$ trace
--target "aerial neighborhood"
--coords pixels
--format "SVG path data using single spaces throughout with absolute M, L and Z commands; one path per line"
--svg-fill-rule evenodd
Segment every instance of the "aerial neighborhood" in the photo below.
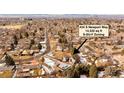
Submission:
M 110 18 L 90 17 L 86 18 L 80 17 L 71 17 L 67 18 L 61 17 L 25 17 L 26 16 L 19 17 L 0 17 L 0 78 L 124 78 L 124 19 L 120 19 L 116 18 L 112 19 Z M 79 36 L 79 25 L 102 25 L 100 24 L 109 25 L 109 37 L 101 37 L 87 38 Z M 85 41 L 86 41 L 80 48 L 78 53 L 75 53 L 75 49 L 76 49 Z

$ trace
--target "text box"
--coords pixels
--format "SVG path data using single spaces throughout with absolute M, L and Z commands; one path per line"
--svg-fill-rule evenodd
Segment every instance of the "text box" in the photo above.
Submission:
M 109 26 L 107 25 L 79 25 L 79 36 L 82 37 L 108 37 L 109 36 L 109 32 L 108 29 L 109 31 Z

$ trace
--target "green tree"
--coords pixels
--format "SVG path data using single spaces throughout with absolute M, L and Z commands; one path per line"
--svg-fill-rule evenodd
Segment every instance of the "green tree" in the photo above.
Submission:
M 34 31 L 32 34 L 32 36 L 35 36 L 36 35 Z
M 74 64 L 70 67 L 66 69 L 63 73 L 64 77 L 75 78 L 80 78 L 80 75 L 84 75 L 88 76 L 89 74 L 89 66 L 87 65 L 76 63 L 78 64 Z
M 15 41 L 13 42 L 16 46 L 18 44 L 18 40 L 14 40 Z
M 95 64 L 93 64 L 90 66 L 89 73 L 89 77 L 93 78 L 97 78 L 97 74 L 98 74 L 97 68 Z
M 11 66 L 16 64 L 15 63 L 12 57 L 7 54 L 5 54 L 5 61 L 7 66 Z
M 36 44 L 35 43 L 34 39 L 32 39 L 30 40 L 29 49 L 31 49 L 32 45 Z
M 14 51 L 14 47 L 15 48 L 13 43 L 12 42 L 10 46 L 12 51 L 13 49 Z
M 38 49 L 41 50 L 42 48 L 42 46 L 39 42 L 38 47 Z
M 14 40 L 17 40 L 17 36 L 15 34 L 13 37 Z
M 77 48 L 72 48 L 71 51 L 72 56 L 74 54 L 74 50 Z
M 64 72 L 64 76 L 66 77 L 73 78 L 79 78 L 80 76 L 78 69 L 77 67 L 76 69 L 76 64 L 73 65 Z
M 24 35 L 27 39 L 29 35 L 28 32 L 25 32 Z
M 41 31 L 43 31 L 45 29 L 42 27 L 38 29 Z
M 64 28 L 63 31 L 65 33 L 68 31 Z
M 30 43 L 31 45 L 35 44 L 35 43 L 34 39 L 31 39 Z
M 13 38 L 13 42 L 16 46 L 18 43 L 18 39 L 16 35 L 14 35 Z

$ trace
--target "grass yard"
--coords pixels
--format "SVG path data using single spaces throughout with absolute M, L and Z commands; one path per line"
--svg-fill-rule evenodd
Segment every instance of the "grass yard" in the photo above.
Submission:
M 13 56 L 11 57 L 15 60 L 19 60 L 20 58 L 20 60 L 24 60 L 32 58 L 32 56 Z
M 7 29 L 19 29 L 25 25 L 6 25 L 4 26 L 0 26 L 0 28 Z
M 3 72 L 0 72 L 0 78 L 11 78 L 13 76 L 13 72 L 9 70 L 7 70 Z

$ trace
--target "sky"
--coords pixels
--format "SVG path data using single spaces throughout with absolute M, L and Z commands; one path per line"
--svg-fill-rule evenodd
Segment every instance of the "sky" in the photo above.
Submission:
M 124 5 L 123 0 L 0 0 L 0 14 L 124 14 Z

